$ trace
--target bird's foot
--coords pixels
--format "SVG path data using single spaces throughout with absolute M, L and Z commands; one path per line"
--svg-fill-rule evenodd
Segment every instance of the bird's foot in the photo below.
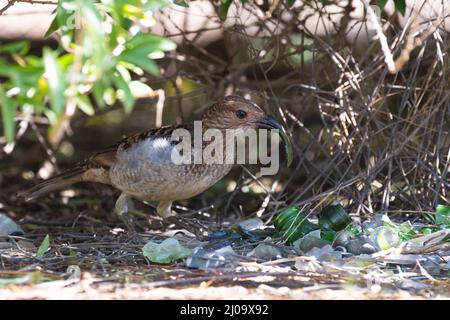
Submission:
M 134 244 L 139 245 L 145 244 L 146 242 L 142 236 L 138 233 L 134 231 L 135 232 L 128 232 L 129 237 L 128 240 L 129 241 Z
M 198 237 L 203 237 L 204 235 L 205 227 L 201 224 L 192 219 L 184 218 L 181 217 L 175 213 L 175 214 L 172 215 L 164 219 L 164 221 L 174 225 L 179 228 L 184 229 L 194 234 Z
M 167 222 L 174 225 L 179 228 L 184 229 L 194 234 L 199 237 L 203 236 L 204 226 L 196 222 L 191 218 L 183 218 L 176 213 L 176 212 L 171 209 L 172 201 L 160 201 L 156 209 L 157 214 L 162 217 L 164 222 Z

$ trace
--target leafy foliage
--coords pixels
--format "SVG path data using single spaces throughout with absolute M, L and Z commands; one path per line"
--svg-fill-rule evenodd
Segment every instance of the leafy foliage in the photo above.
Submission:
M 50 141 L 55 140 L 56 133 L 73 113 L 68 106 L 74 106 L 88 115 L 93 115 L 95 111 L 90 95 L 99 107 L 115 103 L 116 99 L 122 100 L 126 112 L 131 112 L 135 99 L 131 86 L 133 73 L 141 75 L 145 72 L 154 75 L 159 75 L 159 68 L 152 58 L 163 57 L 165 51 L 173 50 L 176 46 L 173 42 L 163 37 L 143 32 L 141 27 L 154 24 L 152 13 L 171 3 L 171 0 L 102 0 L 94 2 L 87 0 L 63 0 L 58 2 L 53 21 L 46 35 L 55 35 L 61 45 L 55 49 L 45 47 L 40 57 L 29 53 L 30 46 L 26 40 L 0 45 L 0 53 L 4 55 L 0 60 L 0 76 L 5 79 L 0 87 L 0 101 L 5 139 L 9 142 L 14 141 L 15 125 L 14 119 L 17 113 L 30 114 L 44 114 L 48 119 L 50 124 L 49 135 Z M 152 90 L 146 85 L 147 91 Z
M 36 256 L 37 259 L 42 259 L 44 255 L 48 250 L 50 246 L 50 238 L 48 234 L 47 234 L 43 240 L 37 251 Z

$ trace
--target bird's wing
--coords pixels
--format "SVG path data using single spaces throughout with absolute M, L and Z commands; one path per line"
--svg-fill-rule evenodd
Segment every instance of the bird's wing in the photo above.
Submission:
M 141 133 L 137 133 L 127 137 L 123 139 L 117 143 L 105 149 L 98 152 L 84 162 L 83 165 L 89 168 L 100 168 L 109 169 L 113 164 L 116 159 L 116 156 L 118 152 L 125 150 L 145 140 L 150 139 L 162 138 L 169 139 L 175 129 L 186 128 L 188 127 L 184 125 L 179 125 L 175 126 L 165 126 L 155 129 L 151 129 L 147 131 Z
M 76 182 L 85 181 L 91 181 L 110 184 L 110 179 L 108 171 L 114 163 L 118 152 L 129 148 L 143 141 L 151 138 L 155 139 L 160 138 L 169 139 L 176 128 L 185 128 L 185 126 L 166 126 L 156 129 L 152 129 L 145 132 L 132 135 L 122 140 L 118 143 L 98 152 L 89 158 L 83 161 L 76 166 L 38 184 L 28 190 L 19 193 L 29 201 L 45 194 L 56 190 L 65 188 Z

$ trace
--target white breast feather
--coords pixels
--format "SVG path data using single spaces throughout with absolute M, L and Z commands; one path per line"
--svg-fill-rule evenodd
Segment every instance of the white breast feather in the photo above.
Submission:
M 140 142 L 125 150 L 119 157 L 119 161 L 123 163 L 136 163 L 136 161 L 140 162 L 141 164 L 147 162 L 154 164 L 169 164 L 172 162 L 171 159 L 172 151 L 174 147 L 167 139 L 163 138 L 150 138 Z

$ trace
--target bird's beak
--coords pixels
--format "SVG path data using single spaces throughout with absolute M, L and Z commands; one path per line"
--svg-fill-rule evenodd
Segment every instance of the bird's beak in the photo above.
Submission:
M 265 129 L 278 129 L 281 137 L 283 141 L 285 148 L 286 157 L 287 161 L 287 166 L 288 168 L 291 164 L 293 159 L 293 155 L 292 146 L 289 137 L 286 132 L 285 128 L 276 120 L 271 116 L 270 115 L 266 115 L 263 119 L 256 121 L 256 126 L 257 124 L 258 128 Z

